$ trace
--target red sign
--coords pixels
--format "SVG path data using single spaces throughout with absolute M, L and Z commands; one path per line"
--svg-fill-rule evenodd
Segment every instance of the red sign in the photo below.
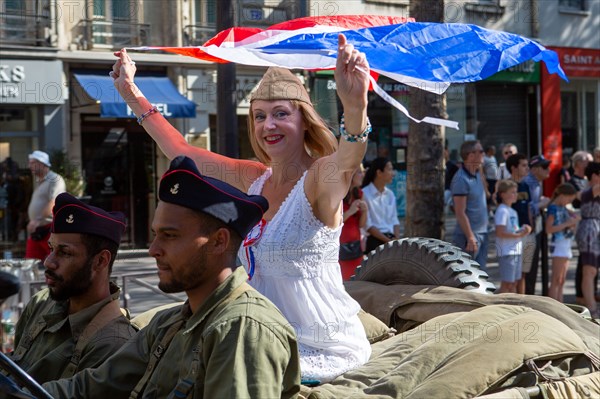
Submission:
M 558 54 L 560 63 L 563 69 L 568 77 L 589 77 L 600 78 L 600 49 L 594 49 L 568 48 L 556 47 L 548 47 Z

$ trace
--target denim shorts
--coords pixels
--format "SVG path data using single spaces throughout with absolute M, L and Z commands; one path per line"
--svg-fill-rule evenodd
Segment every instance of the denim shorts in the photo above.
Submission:
M 522 275 L 522 255 L 506 255 L 498 257 L 498 262 L 500 271 L 501 281 L 504 282 L 513 283 L 521 279 Z

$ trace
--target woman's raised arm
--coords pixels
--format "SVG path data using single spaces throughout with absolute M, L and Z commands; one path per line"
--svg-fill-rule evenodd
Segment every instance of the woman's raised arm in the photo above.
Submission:
M 113 54 L 118 58 L 114 64 L 110 73 L 114 80 L 114 85 L 119 93 L 127 103 L 135 115 L 139 118 L 146 114 L 141 123 L 145 130 L 157 144 L 168 159 L 172 159 L 179 155 L 184 155 L 193 158 L 202 174 L 225 181 L 241 190 L 246 191 L 249 186 L 264 170 L 265 166 L 258 162 L 229 158 L 198 147 L 193 146 L 187 143 L 183 135 L 176 129 L 158 112 L 152 112 L 153 106 L 135 84 L 134 79 L 136 68 L 128 53 L 124 49 Z
M 308 180 L 311 187 L 306 186 L 310 201 L 316 216 L 324 223 L 332 227 L 337 224 L 337 220 L 332 219 L 339 209 L 341 201 L 348 190 L 353 173 L 359 165 L 363 158 L 366 150 L 368 134 L 367 129 L 367 95 L 369 84 L 369 66 L 364 54 L 354 49 L 353 44 L 348 44 L 344 35 L 340 34 L 338 38 L 338 53 L 335 74 L 337 93 L 343 105 L 344 117 L 344 127 L 346 135 L 342 134 L 337 152 L 322 158 L 315 162 L 314 178 Z M 315 192 L 314 196 L 309 194 Z

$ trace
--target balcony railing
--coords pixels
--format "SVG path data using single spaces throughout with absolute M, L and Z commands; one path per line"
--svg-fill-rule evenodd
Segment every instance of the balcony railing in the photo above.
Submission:
M 202 45 L 216 34 L 216 29 L 214 25 L 210 25 L 188 25 L 184 27 L 183 32 L 183 38 L 185 46 L 198 46 Z
M 77 25 L 78 35 L 77 35 L 80 47 L 84 49 L 103 48 L 119 48 L 127 46 L 142 46 L 150 44 L 150 24 L 133 23 L 126 21 L 85 20 L 81 20 Z
M 8 13 L 0 13 L 0 42 L 4 45 L 37 46 L 49 46 L 53 45 L 51 37 L 50 25 L 50 21 L 49 17 L 41 15 L 31 15 Z
M 266 28 L 272 25 L 292 19 L 300 17 L 305 15 L 300 15 L 301 9 L 293 1 L 284 6 L 267 5 L 249 1 L 245 2 L 241 1 L 238 6 L 236 14 L 236 26 Z M 215 24 L 205 23 L 204 24 L 188 25 L 183 28 L 184 46 L 199 46 L 203 44 L 217 33 Z

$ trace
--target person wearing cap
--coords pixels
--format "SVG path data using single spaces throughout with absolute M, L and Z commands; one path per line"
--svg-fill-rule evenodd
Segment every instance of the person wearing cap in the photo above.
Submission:
M 189 144 L 184 138 L 148 101 L 134 83 L 135 67 L 125 49 L 114 54 L 118 57 L 110 74 L 119 93 L 127 102 L 142 125 L 169 159 L 183 154 L 193 159 L 208 176 L 223 180 L 240 190 L 252 194 L 263 194 L 271 205 L 254 234 L 246 238 L 239 255 L 250 276 L 250 284 L 274 303 L 297 329 L 302 374 L 303 378 L 325 382 L 368 361 L 371 349 L 358 315 L 360 306 L 344 289 L 339 263 L 339 240 L 342 223 L 342 201 L 350 186 L 352 175 L 364 157 L 371 126 L 367 117 L 369 66 L 364 54 L 357 51 L 340 33 L 335 73 L 336 89 L 344 111 L 340 124 L 339 142 L 315 109 L 302 82 L 290 70 L 274 67 L 269 68 L 251 96 L 249 114 L 249 138 L 256 157 L 262 162 L 232 159 Z
M 66 185 L 64 179 L 59 175 L 50 169 L 51 165 L 49 155 L 42 151 L 37 150 L 29 154 L 29 167 L 36 181 L 37 186 L 34 190 L 28 208 L 28 217 L 29 221 L 27 227 L 28 239 L 27 237 L 25 256 L 27 258 L 34 258 L 43 260 L 50 252 L 47 242 L 50 235 L 50 224 L 52 220 L 52 209 L 56 196 L 61 193 L 66 191 Z
M 525 294 L 534 295 L 538 272 L 539 258 L 542 236 L 544 234 L 541 219 L 541 210 L 546 209 L 550 199 L 542 195 L 542 182 L 548 178 L 550 174 L 549 166 L 551 162 L 542 155 L 537 155 L 530 158 L 529 163 L 529 174 L 522 180 L 528 185 L 530 193 L 530 203 L 532 226 L 532 233 L 535 233 L 535 248 L 531 243 L 527 243 L 524 249 L 524 262 L 532 261 L 528 272 L 525 275 Z M 530 252 L 533 246 L 533 253 Z
M 27 304 L 16 326 L 14 351 L 11 355 L 12 359 L 40 383 L 74 375 L 77 371 L 99 366 L 136 332 L 119 308 L 119 288 L 110 281 L 110 275 L 125 225 L 125 216 L 119 212 L 109 212 L 83 203 L 68 193 L 62 193 L 57 196 L 53 210 L 53 219 L 48 245 L 51 253 L 44 260 L 46 288 L 36 294 Z
M 293 328 L 273 304 L 246 283 L 247 275 L 243 267 L 236 267 L 236 254 L 242 240 L 261 219 L 269 206 L 264 197 L 246 194 L 224 182 L 202 175 L 190 158 L 181 156 L 174 159 L 160 181 L 157 206 L 152 225 L 155 236 L 149 248 L 149 254 L 156 259 L 160 289 L 167 293 L 186 292 L 186 303 L 157 312 L 148 325 L 96 370 L 85 370 L 70 379 L 45 383 L 44 387 L 56 398 L 170 398 L 179 397 L 208 398 L 295 398 L 300 390 L 300 375 L 297 345 Z

